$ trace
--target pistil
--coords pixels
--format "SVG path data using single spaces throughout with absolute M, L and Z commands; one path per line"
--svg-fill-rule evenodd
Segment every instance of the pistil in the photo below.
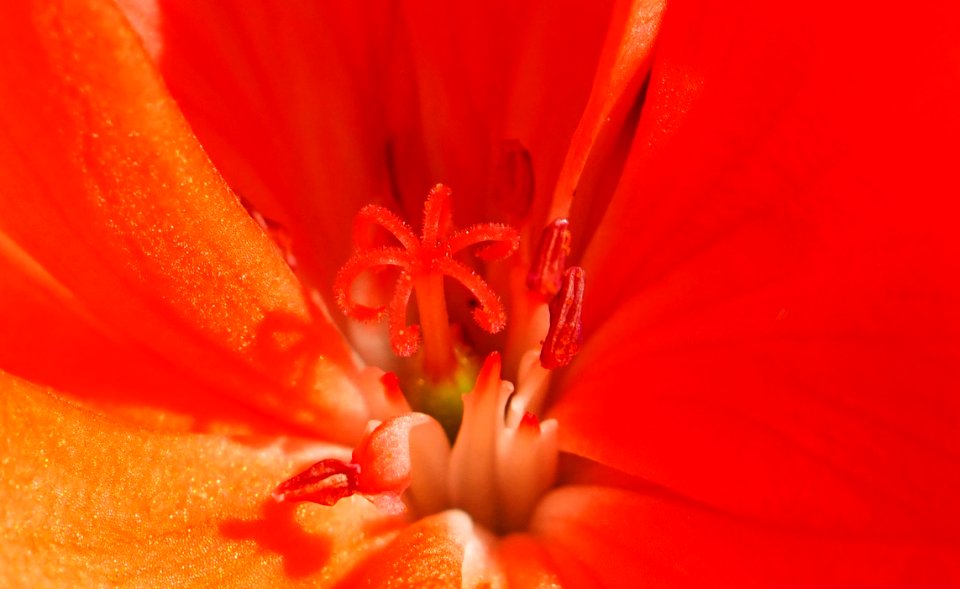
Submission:
M 454 343 L 449 322 L 444 290 L 443 275 L 435 272 L 428 272 L 412 281 L 416 294 L 418 311 L 423 342 L 423 369 L 429 375 L 449 375 L 455 367 Z

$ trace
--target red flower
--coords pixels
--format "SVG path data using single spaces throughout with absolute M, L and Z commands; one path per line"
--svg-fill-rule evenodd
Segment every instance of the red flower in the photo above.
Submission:
M 514 586 L 941 587 L 960 585 L 960 287 L 955 205 L 960 86 L 957 8 L 947 1 L 901 10 L 817 3 L 795 6 L 672 1 L 660 23 L 658 3 L 505 3 L 460 8 L 440 2 L 285 2 L 272 5 L 125 2 L 126 16 L 107 0 L 6 2 L 0 10 L 0 384 L 0 584 L 7 586 L 470 586 L 484 582 Z M 550 352 L 560 365 L 570 359 L 582 326 L 582 347 L 569 365 L 555 370 L 543 406 L 515 429 L 553 422 L 559 451 L 559 475 L 520 512 L 500 520 L 483 510 L 518 505 L 517 493 L 498 503 L 442 496 L 461 510 L 423 507 L 396 516 L 356 496 L 329 506 L 274 501 L 271 492 L 310 463 L 329 459 L 342 490 L 376 496 L 384 479 L 405 487 L 404 473 L 386 472 L 371 485 L 340 465 L 376 463 L 392 445 L 362 434 L 368 418 L 399 400 L 367 364 L 402 371 L 383 328 L 357 326 L 332 305 L 337 271 L 351 257 L 353 216 L 366 204 L 388 204 L 416 228 L 426 190 L 439 180 L 452 189 L 456 226 L 506 221 L 520 230 L 521 250 L 509 262 L 477 266 L 503 299 L 508 327 L 492 336 L 472 324 L 467 301 L 451 289 L 449 311 L 477 353 L 503 351 L 504 377 L 518 378 L 522 351 L 539 348 L 545 301 L 527 294 L 526 279 L 540 227 L 567 215 L 572 236 L 566 265 L 584 268 L 586 294 Z M 449 476 L 486 485 L 496 497 L 506 471 L 479 468 L 492 454 L 465 450 Z M 299 275 L 239 203 L 238 194 L 287 231 Z M 373 277 L 360 290 L 374 298 L 395 283 Z M 477 390 L 504 391 L 488 368 Z

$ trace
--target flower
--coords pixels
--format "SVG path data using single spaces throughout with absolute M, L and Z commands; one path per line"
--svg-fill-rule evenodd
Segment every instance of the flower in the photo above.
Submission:
M 385 2 L 376 10 L 350 3 L 209 4 L 125 2 L 125 15 L 106 0 L 5 3 L 0 10 L 0 232 L 2 275 L 0 458 L 0 578 L 6 586 L 418 586 L 508 582 L 510 586 L 952 586 L 960 579 L 960 492 L 958 254 L 952 199 L 959 191 L 954 144 L 960 127 L 956 7 L 945 1 L 908 11 L 829 4 L 671 2 L 658 26 L 657 3 L 522 3 L 463 8 L 430 2 Z M 314 460 L 349 460 L 369 413 L 361 363 L 395 367 L 382 338 L 330 308 L 337 269 L 351 256 L 350 219 L 373 195 L 398 194 L 403 212 L 419 211 L 423 190 L 441 180 L 453 189 L 462 226 L 502 213 L 548 222 L 569 212 L 572 262 L 586 271 L 581 351 L 554 374 L 541 418 L 556 420 L 561 462 L 556 487 L 545 492 L 520 530 L 495 540 L 463 510 L 405 519 L 357 497 L 330 506 L 276 503 L 270 492 Z M 497 163 L 523 159 L 511 138 L 531 155 L 536 189 L 529 211 L 506 210 L 497 196 Z M 302 279 L 321 293 L 311 301 L 279 250 L 239 204 L 235 190 L 287 230 Z M 537 345 L 523 329 L 492 337 L 475 331 L 460 313 L 469 339 L 485 351 Z

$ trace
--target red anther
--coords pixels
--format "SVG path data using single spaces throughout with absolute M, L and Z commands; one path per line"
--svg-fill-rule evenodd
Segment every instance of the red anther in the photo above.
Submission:
M 500 152 L 494 172 L 494 202 L 498 211 L 503 211 L 506 219 L 512 222 L 516 222 L 525 217 L 528 213 L 534 197 L 534 175 L 531 155 L 518 140 L 507 140 L 501 146 Z
M 519 431 L 523 431 L 538 434 L 540 433 L 540 424 L 539 420 L 535 414 L 529 412 L 525 412 L 517 428 Z
M 411 432 L 422 426 L 434 441 L 439 440 L 439 446 L 431 446 L 432 450 L 441 453 L 449 448 L 441 426 L 433 418 L 421 413 L 406 413 L 382 422 L 369 422 L 367 431 L 354 450 L 349 463 L 334 459 L 321 460 L 306 470 L 280 484 L 272 494 L 275 501 L 307 501 L 329 506 L 346 497 L 356 494 L 360 494 L 388 513 L 397 514 L 405 510 L 401 497 L 412 482 Z
M 582 321 L 581 317 L 585 282 L 585 272 L 581 267 L 575 266 L 570 268 L 563 274 L 563 278 L 559 291 L 549 304 L 550 326 L 540 354 L 541 364 L 544 368 L 553 369 L 566 366 L 580 350 L 582 343 Z
M 385 391 L 385 395 L 388 400 L 395 400 L 404 399 L 404 397 L 400 384 L 399 378 L 396 373 L 390 372 L 386 372 L 381 376 L 380 381 L 383 386 Z
M 568 220 L 560 218 L 555 220 L 545 227 L 541 235 L 533 262 L 527 277 L 527 285 L 529 289 L 539 292 L 549 297 L 557 293 L 560 288 L 566 263 L 566 259 L 570 252 L 571 233 Z
M 449 366 L 452 352 L 443 294 L 443 277 L 448 276 L 455 279 L 470 291 L 479 304 L 473 316 L 482 328 L 492 333 L 502 330 L 505 324 L 505 315 L 499 298 L 473 269 L 453 259 L 454 255 L 474 245 L 487 244 L 476 253 L 483 259 L 506 257 L 519 247 L 519 233 L 510 226 L 491 223 L 475 225 L 459 231 L 453 231 L 449 189 L 438 183 L 429 193 L 424 206 L 424 225 L 419 239 L 410 227 L 388 209 L 374 205 L 365 206 L 358 212 L 354 228 L 356 251 L 341 269 L 334 284 L 337 303 L 346 315 L 358 320 L 378 320 L 390 315 L 389 329 L 392 348 L 398 356 L 411 356 L 417 351 L 423 329 L 429 330 L 436 344 L 427 347 L 445 347 L 449 349 L 435 351 L 433 366 Z M 351 289 L 354 281 L 365 272 L 387 266 L 396 267 L 400 270 L 393 295 L 386 306 L 369 306 L 355 301 Z M 396 238 L 400 245 L 374 247 L 369 239 L 370 226 L 379 226 Z M 406 310 L 413 291 L 417 290 L 417 301 L 422 326 L 406 324 Z M 442 357 L 445 353 L 451 356 L 446 361 Z
M 360 469 L 359 465 L 334 459 L 325 459 L 316 463 L 304 471 L 280 484 L 272 494 L 275 501 L 280 502 L 287 501 L 300 502 L 307 501 L 329 506 L 333 505 L 338 501 L 357 492 Z

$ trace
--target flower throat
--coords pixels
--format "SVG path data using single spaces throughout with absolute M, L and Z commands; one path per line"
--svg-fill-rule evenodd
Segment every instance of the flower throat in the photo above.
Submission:
M 463 415 L 461 395 L 474 385 L 479 367 L 449 322 L 444 285 L 444 278 L 456 280 L 470 292 L 477 304 L 472 319 L 491 335 L 502 331 L 506 324 L 506 317 L 500 297 L 468 266 L 453 257 L 469 247 L 486 244 L 476 251 L 476 256 L 485 261 L 507 258 L 518 249 L 520 241 L 518 230 L 505 224 L 485 223 L 458 230 L 453 227 L 449 188 L 439 183 L 429 193 L 425 203 L 421 235 L 417 238 L 410 226 L 386 208 L 369 204 L 360 210 L 355 220 L 354 239 L 357 249 L 338 274 L 334 286 L 337 303 L 348 317 L 361 321 L 379 321 L 387 317 L 391 348 L 398 357 L 414 357 L 414 377 L 403 379 L 402 387 L 412 408 L 436 417 L 453 440 Z M 388 305 L 373 307 L 357 302 L 350 288 L 362 273 L 391 266 L 399 270 Z M 376 246 L 367 242 L 369 225 L 379 226 L 399 242 L 399 246 Z M 407 325 L 406 316 L 411 296 L 415 296 L 420 324 Z
M 449 188 L 437 183 L 426 198 L 420 235 L 388 208 L 367 204 L 356 215 L 353 238 L 355 249 L 334 280 L 335 301 L 348 317 L 361 321 L 387 320 L 390 346 L 397 356 L 409 358 L 407 369 L 383 375 L 379 418 L 370 421 L 349 462 L 329 457 L 279 485 L 272 495 L 276 501 L 308 501 L 328 506 L 357 493 L 388 513 L 410 512 L 422 516 L 452 507 L 463 509 L 488 529 L 503 532 L 522 529 L 539 497 L 555 483 L 558 454 L 556 420 L 539 420 L 552 370 L 567 365 L 580 350 L 584 270 L 565 266 L 570 249 L 569 223 L 560 218 L 544 228 L 529 269 L 507 282 L 518 289 L 513 297 L 533 301 L 524 308 L 539 317 L 549 311 L 549 326 L 538 350 L 524 345 L 514 383 L 501 379 L 501 355 L 495 351 L 481 360 L 462 339 L 462 330 L 449 322 L 444 280 L 458 281 L 473 297 L 472 320 L 491 335 L 504 330 L 508 319 L 502 300 L 474 269 L 455 258 L 471 248 L 482 262 L 508 258 L 520 248 L 520 232 L 507 224 L 483 223 L 460 229 L 453 227 Z M 369 283 L 360 280 L 365 275 L 375 280 L 384 269 L 396 273 L 386 303 L 376 306 L 355 297 Z M 385 230 L 394 242 L 386 246 L 373 240 L 371 229 Z M 411 297 L 415 297 L 418 323 L 406 322 Z

